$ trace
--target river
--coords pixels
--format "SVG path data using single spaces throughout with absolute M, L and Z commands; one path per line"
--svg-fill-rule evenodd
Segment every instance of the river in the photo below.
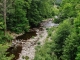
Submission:
M 10 56 L 12 53 L 15 57 L 12 60 L 24 60 L 21 57 L 26 56 L 27 55 L 28 57 L 31 58 L 31 59 L 28 59 L 30 60 L 34 58 L 34 55 L 35 55 L 35 47 L 37 45 L 37 41 L 39 40 L 41 42 L 42 45 L 44 40 L 44 41 L 48 34 L 47 34 L 46 28 L 50 28 L 54 26 L 58 26 L 59 24 L 56 24 L 52 22 L 52 19 L 48 19 L 47 21 L 44 21 L 41 23 L 40 27 L 37 28 L 32 28 L 30 32 L 28 32 L 15 38 L 17 38 L 12 41 L 12 46 L 6 51 L 10 53 L 7 56 Z M 42 37 L 40 37 L 42 35 Z M 33 53 L 31 54 L 31 53 Z M 45 35 L 45 36 L 44 35 Z M 32 56 L 31 56 L 32 55 Z

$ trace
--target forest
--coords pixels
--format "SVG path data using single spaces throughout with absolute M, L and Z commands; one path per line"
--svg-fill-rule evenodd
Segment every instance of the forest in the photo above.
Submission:
M 22 53 L 21 54 L 23 54 L 18 56 L 22 56 L 21 59 L 22 60 L 80 60 L 80 1 L 78 0 L 0 0 L 0 60 L 21 60 L 19 59 L 12 59 L 17 55 L 14 55 L 14 52 L 8 56 L 6 56 L 10 53 L 6 51 L 12 46 L 13 42 L 11 41 L 18 40 L 14 38 L 18 37 L 14 35 L 16 35 L 20 36 L 20 34 L 23 34 L 24 37 L 25 33 L 28 33 L 32 35 L 32 34 L 28 32 L 33 32 L 33 28 L 34 30 L 36 27 L 36 31 L 39 33 L 36 33 L 38 37 L 39 37 L 38 39 L 33 36 L 26 36 L 27 37 L 32 37 L 30 38 L 32 41 L 31 44 L 35 45 L 33 46 L 34 50 L 30 45 L 30 51 L 35 51 L 32 57 L 31 57 L 27 55 L 23 56 L 24 52 Z M 47 22 L 49 21 L 53 21 L 51 22 L 59 25 L 56 27 L 52 25 L 51 26 L 50 28 L 40 27 L 41 23 L 43 22 Z M 25 46 L 22 45 L 22 48 L 26 49 L 26 53 L 28 52 L 27 45 L 28 45 L 27 40 L 25 42 L 21 41 L 23 42 L 19 41 Z M 39 31 L 39 27 L 43 29 L 43 31 Z M 18 49 L 16 49 L 16 45 L 15 48 L 16 50 L 21 51 Z M 40 32 L 42 32 L 39 36 L 38 35 Z M 45 40 L 40 42 L 39 40 Z M 18 45 L 17 44 L 15 41 L 14 44 Z M 32 53 L 34 52 L 29 52 L 29 54 Z M 48 22 L 47 24 L 49 24 Z M 46 25 L 45 23 L 44 25 Z M 24 40 L 23 38 L 22 40 Z M 21 53 L 17 53 L 19 54 Z M 35 42 L 37 43 L 34 43 Z

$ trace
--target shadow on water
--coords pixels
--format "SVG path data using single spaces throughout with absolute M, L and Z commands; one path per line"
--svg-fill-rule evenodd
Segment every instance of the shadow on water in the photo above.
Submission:
M 23 46 L 19 46 L 15 47 L 11 47 L 5 52 L 8 52 L 7 56 L 9 56 L 13 54 L 14 56 L 15 57 L 11 60 L 17 60 L 19 57 L 19 53 L 21 53 L 22 47 Z
M 30 31 L 32 32 L 28 32 L 20 36 L 16 37 L 16 39 L 21 39 L 26 40 L 31 38 L 35 36 L 36 36 L 36 31 Z
M 14 47 L 11 47 L 6 51 L 10 53 L 7 54 L 7 56 L 10 56 L 12 53 L 15 57 L 11 60 L 17 60 L 19 57 L 19 52 L 20 54 L 22 50 L 22 46 L 19 45 L 18 47 L 17 45 L 16 49 L 14 45 Z M 22 40 L 20 39 L 27 40 L 37 35 L 36 33 L 36 29 L 32 28 L 32 31 L 26 33 L 20 36 L 16 37 L 16 40 Z M 51 22 L 53 21 L 45 21 L 40 24 L 42 25 L 36 28 L 39 29 L 41 31 L 43 30 L 43 26 L 44 27 L 48 28 L 53 26 L 57 26 L 59 24 L 55 24 Z
M 22 49 L 21 43 L 20 45 L 11 47 L 8 48 L 7 52 L 10 52 L 6 55 L 9 56 L 13 54 L 15 57 L 11 60 L 17 60 L 19 57 L 19 53 L 21 53 Z M 32 38 L 32 37 L 37 35 L 36 32 L 37 31 L 32 31 L 28 32 L 20 36 L 16 37 L 16 40 L 21 39 L 26 40 Z

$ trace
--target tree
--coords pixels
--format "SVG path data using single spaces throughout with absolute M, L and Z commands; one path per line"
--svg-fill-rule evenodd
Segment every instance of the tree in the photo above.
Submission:
M 75 60 L 76 55 L 77 47 L 79 43 L 78 44 L 79 40 L 76 33 L 75 32 L 75 31 L 71 33 L 68 37 L 68 39 L 67 37 L 64 43 L 63 49 L 63 53 L 62 60 L 66 60 L 64 59 L 69 60 Z M 73 28 L 73 30 L 74 30 L 74 29 Z
M 4 25 L 3 23 L 4 27 L 4 35 L 6 35 L 6 0 L 2 0 L 4 1 L 0 0 L 0 8 L 1 6 L 0 14 L 0 18 L 1 16 L 0 22 L 4 22 Z M 5 21 L 2 21 L 3 20 Z
M 62 3 L 60 5 L 60 13 L 58 15 L 59 19 L 57 19 L 61 22 L 66 19 L 69 18 L 75 18 L 77 16 L 78 12 L 76 12 L 80 10 L 78 9 L 79 8 L 78 4 L 79 5 L 80 4 L 79 0 L 73 1 L 75 0 L 68 1 L 70 0 L 62 0 Z M 78 6 L 78 7 L 78 8 L 76 7 Z
M 76 60 L 80 60 L 80 45 L 77 49 L 77 55 L 75 59 Z
M 9 57 L 6 56 L 7 52 L 6 54 L 6 51 L 8 47 L 8 45 L 4 45 L 0 44 L 0 60 L 7 60 L 5 59 L 10 60 L 13 58 L 13 55 L 12 55 Z
M 73 26 L 74 27 L 71 32 L 71 33 L 68 37 L 68 39 L 67 37 L 64 43 L 63 52 L 63 58 L 62 56 L 63 60 L 65 59 L 68 60 L 75 60 L 76 57 L 77 59 L 76 54 L 76 52 L 80 51 L 76 49 L 80 46 L 80 40 L 79 42 L 80 38 L 80 27 L 79 29 L 80 25 L 80 22 L 79 24 L 80 20 L 80 15 L 79 15 L 74 19 L 73 23 L 74 21 Z M 78 52 L 78 54 L 79 54 L 79 53 Z
M 2 0 L 0 2 L 0 9 L 1 7 L 0 14 L 0 31 L 4 29 L 3 26 L 4 28 L 3 19 L 4 21 L 3 16 L 2 9 L 3 5 L 2 4 Z
M 5 25 L 4 31 L 5 36 L 6 34 L 6 0 L 4 0 L 4 27 Z
M 30 9 L 28 9 L 28 17 L 27 17 L 31 26 L 36 26 L 41 22 L 42 18 L 40 15 L 40 14 L 38 10 L 38 4 L 37 6 L 38 1 L 36 1 L 32 0 L 30 7 Z
M 30 6 L 30 7 L 27 11 L 27 17 L 31 26 L 35 26 L 39 25 L 39 24 L 44 18 L 48 18 L 52 16 L 52 4 L 51 3 L 53 2 L 49 2 L 52 0 L 46 0 L 48 1 L 44 0 L 40 1 L 42 0 L 32 0 Z
M 60 23 L 60 25 L 56 31 L 55 30 L 55 34 L 52 35 L 52 39 L 53 41 L 52 46 L 53 44 L 52 51 L 55 51 L 53 52 L 57 55 L 58 59 L 60 59 L 63 51 L 63 47 L 65 39 L 67 38 L 71 31 L 71 22 L 70 24 L 69 20 L 64 21 L 61 25 Z
M 52 54 L 51 49 L 51 45 L 49 41 L 48 43 L 47 39 L 44 45 L 40 47 L 41 46 L 37 46 L 37 49 L 36 54 L 34 60 L 53 60 L 52 56 L 51 52 Z
M 26 16 L 27 12 L 26 11 L 26 7 L 25 9 L 26 5 L 26 1 L 22 0 L 15 0 L 13 3 L 11 11 L 8 15 L 7 24 L 8 29 L 14 32 L 18 33 L 27 32 L 29 28 L 29 24 L 27 19 Z

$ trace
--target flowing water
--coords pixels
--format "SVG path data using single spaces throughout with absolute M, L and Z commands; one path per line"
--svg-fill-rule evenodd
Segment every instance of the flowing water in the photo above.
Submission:
M 7 54 L 7 56 L 10 56 L 12 53 L 15 57 L 11 60 L 15 60 L 19 58 L 19 53 L 21 53 L 22 47 L 23 46 L 19 46 L 15 47 L 11 47 L 6 51 L 10 53 Z
M 28 32 L 20 36 L 16 37 L 16 40 L 26 40 L 26 41 L 31 38 L 37 35 L 36 33 L 37 31 L 35 30 L 39 29 L 37 30 L 42 30 L 44 29 L 40 27 L 42 27 L 49 28 L 54 26 L 58 26 L 60 24 L 56 24 L 54 23 L 50 20 L 48 21 L 44 21 L 40 24 L 42 25 L 37 28 L 36 29 L 32 28 L 33 31 Z M 17 60 L 19 57 L 19 53 L 21 53 L 22 47 L 20 42 L 20 45 L 16 46 L 18 47 L 13 46 L 12 48 L 12 46 L 6 51 L 10 53 L 7 54 L 7 56 L 10 56 L 12 53 L 15 57 L 11 60 Z M 16 44 L 17 44 L 17 43 L 16 42 Z
M 6 51 L 10 53 L 7 54 L 7 56 L 10 56 L 12 53 L 15 57 L 11 60 L 17 60 L 19 57 L 19 53 L 21 53 L 22 48 L 22 44 L 21 43 L 17 46 L 12 46 Z M 18 40 L 26 40 L 26 41 L 31 38 L 35 36 L 36 36 L 36 31 L 30 31 L 32 32 L 28 32 L 20 36 L 16 37 L 16 41 Z M 19 41 L 19 42 L 20 42 L 21 41 Z M 16 44 L 17 44 L 18 43 L 16 43 Z
M 31 31 L 29 32 L 28 32 L 22 35 L 17 37 L 16 39 L 21 39 L 26 40 L 31 38 L 35 36 L 36 36 L 36 31 Z

